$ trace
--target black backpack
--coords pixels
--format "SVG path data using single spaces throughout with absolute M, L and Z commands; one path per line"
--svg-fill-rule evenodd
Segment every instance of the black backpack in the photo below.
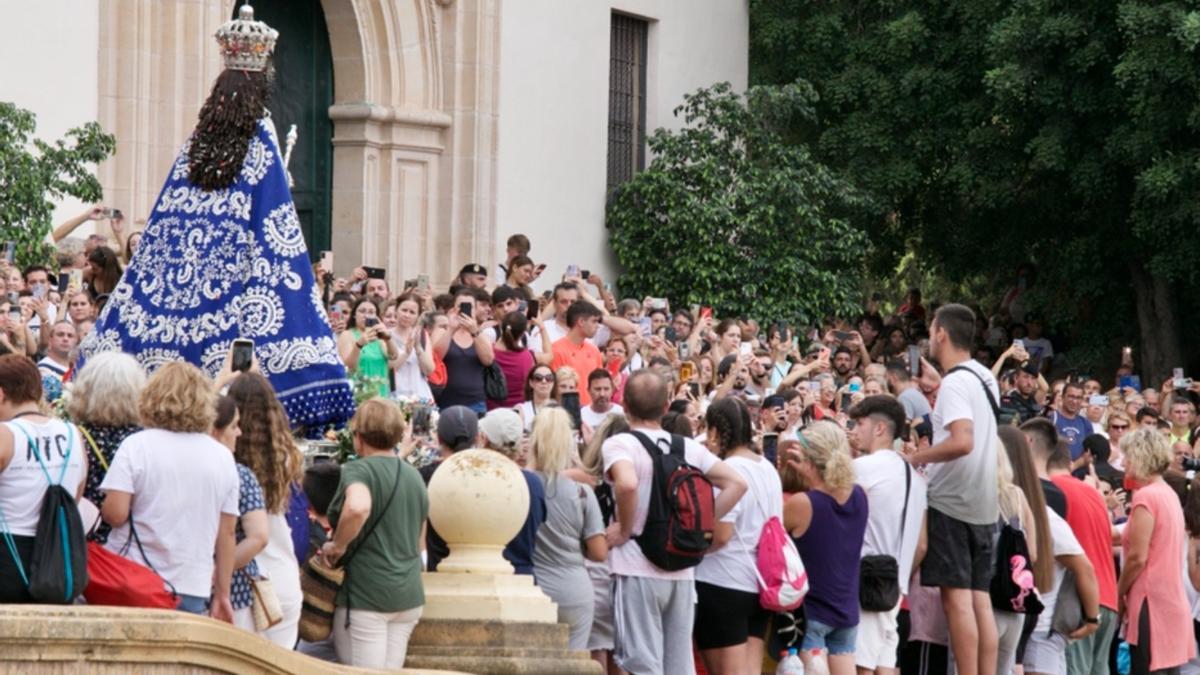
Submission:
M 999 535 L 996 547 L 996 566 L 989 590 L 989 594 L 994 608 L 1021 614 L 1038 615 L 1043 609 L 1043 604 L 1040 599 L 1034 578 L 1034 573 L 1024 532 L 1009 522 L 1001 522 Z
M 669 453 L 664 453 L 651 439 L 641 432 L 633 431 L 632 435 L 638 439 L 650 455 L 653 467 L 652 484 L 646 520 L 642 533 L 634 539 L 648 560 L 661 569 L 668 571 L 682 570 L 699 564 L 712 544 L 715 521 L 715 505 L 712 482 L 698 469 L 686 462 L 683 437 L 672 433 Z
M 87 557 L 85 533 L 74 495 L 61 485 L 68 467 L 75 434 L 68 423 L 66 455 L 57 482 L 53 481 L 37 445 L 30 434 L 18 426 L 25 435 L 31 452 L 38 461 L 49 484 L 43 498 L 27 578 L 19 557 L 14 553 L 14 560 L 32 598 L 37 602 L 51 604 L 71 604 L 83 591 L 87 584 Z

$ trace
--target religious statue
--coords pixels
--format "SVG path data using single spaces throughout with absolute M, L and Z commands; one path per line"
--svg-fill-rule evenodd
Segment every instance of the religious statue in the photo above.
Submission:
M 223 25 L 216 33 L 225 64 L 200 112 L 197 126 L 182 148 L 148 219 L 138 250 L 104 307 L 93 331 L 81 346 L 81 358 L 115 349 L 133 354 L 148 371 L 171 361 L 187 360 L 213 375 L 222 368 L 235 338 L 253 339 L 255 360 L 276 391 L 293 424 L 314 431 L 350 418 L 355 404 L 314 277 L 274 126 L 267 110 L 273 79 L 271 56 L 279 33 L 254 18 L 250 5 L 241 6 L 238 18 Z

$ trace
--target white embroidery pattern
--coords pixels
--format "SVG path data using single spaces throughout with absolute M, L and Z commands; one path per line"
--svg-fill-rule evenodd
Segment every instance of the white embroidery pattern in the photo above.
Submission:
M 306 250 L 299 218 L 292 202 L 289 201 L 275 208 L 264 220 L 264 238 L 271 249 L 281 256 L 288 257 L 295 256 Z
M 245 162 L 241 171 L 241 176 L 250 186 L 255 186 L 265 177 L 273 162 L 275 156 L 268 147 L 256 137 L 251 140 Z
M 213 301 L 226 296 L 237 285 L 245 283 L 249 277 L 249 256 L 255 252 L 254 237 L 235 221 L 223 220 L 215 225 L 202 218 L 181 221 L 176 215 L 154 220 L 143 239 L 146 250 L 134 258 L 141 290 L 155 306 L 169 310 L 196 309 L 204 300 Z M 171 230 L 176 236 L 163 236 L 163 230 Z M 120 298 L 128 297 L 132 291 L 122 291 Z

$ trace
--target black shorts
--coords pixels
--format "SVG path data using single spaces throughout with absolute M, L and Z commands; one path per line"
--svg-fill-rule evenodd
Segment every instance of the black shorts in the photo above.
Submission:
M 697 596 L 693 633 L 697 648 L 702 650 L 723 648 L 742 644 L 750 637 L 764 638 L 772 614 L 761 607 L 758 594 L 723 587 L 697 581 L 695 585 Z
M 969 524 L 942 513 L 931 507 L 927 512 L 927 529 L 928 549 L 921 566 L 921 582 L 923 586 L 956 588 L 987 592 L 995 569 L 994 559 L 995 553 L 994 540 L 996 529 L 994 525 L 979 525 Z
M 7 546 L 0 543 L 0 604 L 34 603 L 34 601 L 21 578 L 20 573 Z M 21 559 L 26 575 L 30 572 L 32 554 L 35 538 L 27 536 L 13 535 L 13 540 L 18 554 Z

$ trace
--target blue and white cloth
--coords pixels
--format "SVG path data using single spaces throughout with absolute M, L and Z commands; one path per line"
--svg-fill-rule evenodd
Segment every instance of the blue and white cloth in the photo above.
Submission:
M 235 338 L 253 339 L 258 367 L 271 382 L 293 425 L 303 425 L 311 431 L 331 424 L 340 426 L 354 411 L 353 397 L 313 275 L 274 129 L 269 119 L 262 119 L 250 144 L 237 181 L 228 188 L 207 192 L 188 181 L 188 142 L 182 148 L 146 225 L 138 250 L 81 348 L 84 357 L 107 351 L 124 351 L 134 356 L 149 371 L 172 361 L 189 361 L 211 374 L 219 372 Z

